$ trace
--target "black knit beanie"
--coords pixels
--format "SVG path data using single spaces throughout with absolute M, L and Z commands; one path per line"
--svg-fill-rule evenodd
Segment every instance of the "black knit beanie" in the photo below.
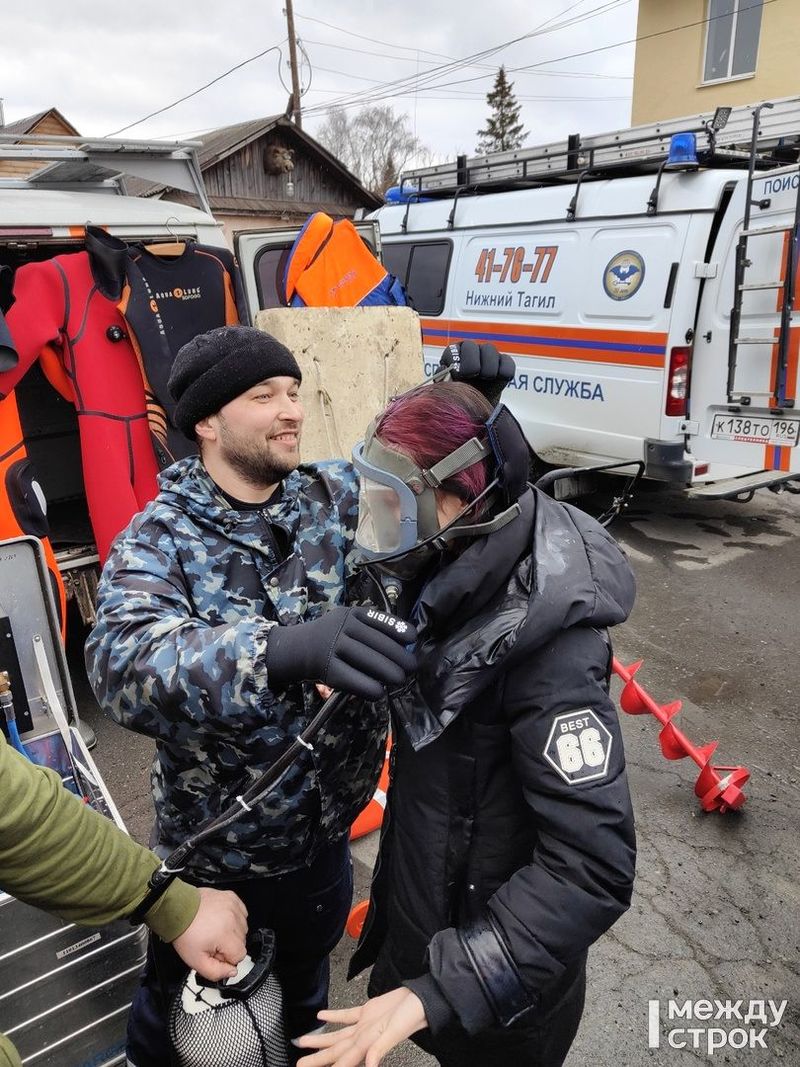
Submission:
M 174 423 L 190 440 L 195 438 L 194 428 L 197 422 L 212 414 L 253 386 L 266 379 L 285 375 L 301 381 L 301 371 L 293 355 L 287 347 L 270 335 L 251 327 L 237 326 L 223 326 L 196 336 L 179 350 L 173 364 L 168 381 L 168 388 L 176 402 Z

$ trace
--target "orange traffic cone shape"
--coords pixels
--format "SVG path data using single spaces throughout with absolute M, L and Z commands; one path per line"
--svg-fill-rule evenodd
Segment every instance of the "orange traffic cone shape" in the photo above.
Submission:
M 368 804 L 357 817 L 351 828 L 350 840 L 355 840 L 379 828 L 381 825 L 386 804 L 386 795 L 389 784 L 389 762 L 391 746 L 391 738 L 387 745 L 384 762 L 379 779 L 378 786 L 373 797 Z
M 365 922 L 369 907 L 369 899 L 360 902 L 353 906 L 349 915 L 346 925 L 346 932 L 351 938 L 356 939 L 360 937 Z

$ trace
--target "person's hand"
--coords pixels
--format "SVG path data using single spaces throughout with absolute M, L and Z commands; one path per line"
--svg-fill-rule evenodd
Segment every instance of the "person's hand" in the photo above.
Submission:
M 444 350 L 440 360 L 440 367 L 450 369 L 451 378 L 456 381 L 464 381 L 479 388 L 484 384 L 497 384 L 501 389 L 515 376 L 515 365 L 512 357 L 505 353 L 499 352 L 494 345 L 487 343 L 479 344 L 472 340 L 450 343 Z
M 369 1000 L 362 1006 L 350 1009 L 322 1011 L 317 1016 L 322 1022 L 342 1024 L 342 1028 L 332 1032 L 307 1034 L 296 1040 L 295 1044 L 304 1049 L 319 1050 L 299 1060 L 298 1067 L 356 1067 L 363 1063 L 368 1067 L 378 1067 L 383 1057 L 399 1043 L 428 1025 L 423 1005 L 417 996 L 406 988 L 398 988 L 386 994 Z
M 336 607 L 315 620 L 288 626 L 275 626 L 270 629 L 267 648 L 267 675 L 270 686 L 299 681 L 321 681 L 331 688 L 372 700 L 380 699 L 386 686 L 399 686 L 416 668 L 415 656 L 405 646 L 416 641 L 416 630 L 410 623 L 375 608 L 353 607 Z
M 171 943 L 173 947 L 186 965 L 208 980 L 215 981 L 234 976 L 237 970 L 236 966 L 246 955 L 247 910 L 241 899 L 233 892 L 215 890 L 211 888 L 200 888 L 200 907 L 193 921 L 185 931 Z

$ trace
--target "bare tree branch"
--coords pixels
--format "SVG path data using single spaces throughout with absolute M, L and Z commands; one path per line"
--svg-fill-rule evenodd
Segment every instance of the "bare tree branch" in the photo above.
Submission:
M 396 114 L 390 106 L 373 106 L 361 110 L 351 118 L 342 110 L 333 110 L 317 132 L 317 139 L 358 177 L 368 190 L 382 196 L 387 187 L 397 182 L 400 174 L 413 158 L 428 152 L 411 130 L 408 116 Z

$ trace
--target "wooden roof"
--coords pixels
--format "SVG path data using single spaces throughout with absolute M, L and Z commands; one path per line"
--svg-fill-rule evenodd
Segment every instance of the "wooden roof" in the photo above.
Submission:
M 194 139 L 201 144 L 198 153 L 200 168 L 204 172 L 268 133 L 278 131 L 286 136 L 287 140 L 299 141 L 304 152 L 317 159 L 338 176 L 340 180 L 352 187 L 354 192 L 365 207 L 371 206 L 378 207 L 383 201 L 369 192 L 351 172 L 333 155 L 318 142 L 299 128 L 284 115 L 274 115 L 245 121 L 216 129 Z M 132 195 L 158 196 L 166 187 L 129 179 L 127 186 Z M 243 203 L 239 209 L 246 209 Z
M 45 119 L 50 117 L 60 122 L 65 128 L 65 134 L 78 136 L 79 132 L 63 115 L 57 108 L 53 107 L 4 125 L 0 128 L 0 132 L 7 134 L 18 134 L 23 135 L 33 133 L 37 125 Z

